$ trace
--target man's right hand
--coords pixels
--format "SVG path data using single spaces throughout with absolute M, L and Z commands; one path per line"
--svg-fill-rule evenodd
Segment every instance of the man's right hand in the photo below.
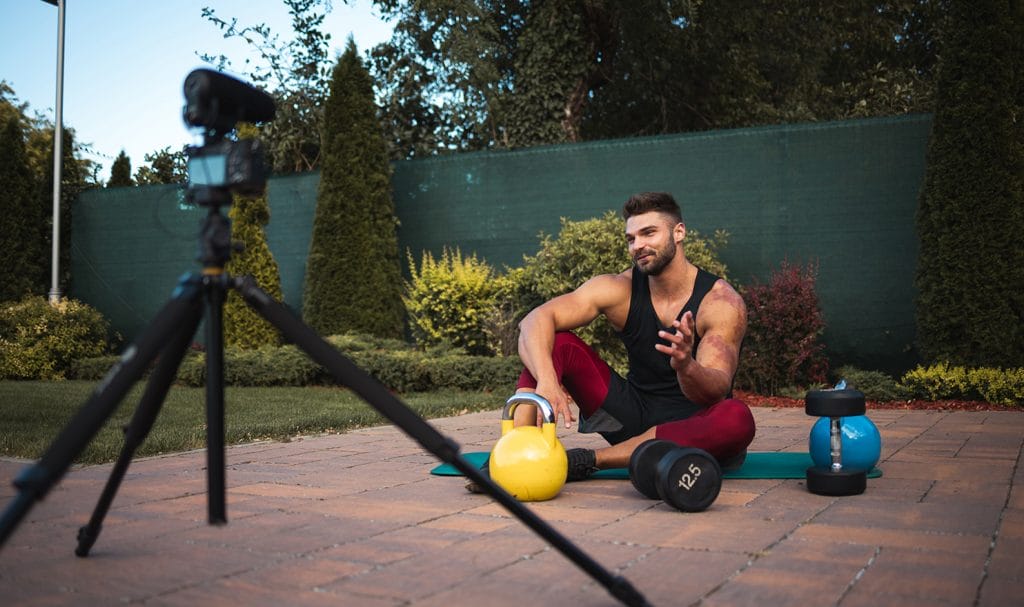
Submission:
M 564 421 L 565 428 L 571 428 L 576 419 L 571 400 L 562 386 L 556 383 L 552 384 L 539 382 L 535 391 L 538 395 L 546 399 L 552 407 L 554 414 L 554 421 L 557 425 L 559 417 Z M 537 417 L 539 427 L 544 422 L 542 413 L 538 410 Z

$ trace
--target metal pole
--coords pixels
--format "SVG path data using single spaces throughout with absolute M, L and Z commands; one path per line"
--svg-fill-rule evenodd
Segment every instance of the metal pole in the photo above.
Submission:
M 65 14 L 65 0 L 55 0 L 58 8 L 58 36 L 57 59 L 56 98 L 55 114 L 53 188 L 52 253 L 51 289 L 49 295 L 49 300 L 52 305 L 59 303 L 61 296 L 59 281 L 60 227 L 60 210 L 62 171 L 62 109 L 64 46 Z

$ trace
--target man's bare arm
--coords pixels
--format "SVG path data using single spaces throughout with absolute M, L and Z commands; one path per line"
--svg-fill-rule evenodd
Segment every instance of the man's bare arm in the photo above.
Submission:
M 670 363 L 675 371 L 681 391 L 691 401 L 698 404 L 709 406 L 724 399 L 729 393 L 738 364 L 740 347 L 746 330 L 746 307 L 741 297 L 725 282 L 720 280 L 701 304 L 700 317 L 697 322 L 689 311 L 672 325 L 676 328 L 674 333 L 660 332 L 659 336 L 668 341 L 669 345 L 656 345 L 656 349 L 671 357 Z M 700 326 L 701 340 L 694 357 L 691 353 L 698 321 Z
M 551 403 L 557 417 L 561 416 L 567 428 L 576 418 L 562 389 L 552 362 L 552 354 L 555 332 L 575 329 L 587 325 L 600 315 L 621 304 L 624 296 L 628 306 L 629 282 L 620 275 L 601 275 L 589 280 L 573 292 L 557 297 L 534 309 L 521 321 L 518 348 L 520 359 L 537 381 L 536 392 Z

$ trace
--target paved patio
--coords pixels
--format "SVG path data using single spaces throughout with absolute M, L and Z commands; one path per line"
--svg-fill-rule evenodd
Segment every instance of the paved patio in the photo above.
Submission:
M 159 605 L 355 605 L 359 606 L 538 605 L 617 605 L 607 591 L 486 496 L 465 493 L 462 479 L 427 474 L 438 462 L 394 427 L 380 427 L 350 433 L 228 448 L 228 526 L 206 525 L 205 454 L 201 451 L 134 461 L 88 559 L 74 556 L 77 529 L 87 521 L 111 466 L 75 468 L 30 513 L 0 552 L 0 601 L 7 605 L 107 605 L 123 602 Z M 808 493 L 800 480 L 726 480 L 718 500 L 704 513 L 684 514 L 639 496 L 628 481 L 603 480 L 569 484 L 557 499 L 530 507 L 608 569 L 627 577 L 654 605 L 818 605 L 867 606 L 1020 605 L 1024 594 L 1024 474 L 1021 464 L 1024 412 L 870 411 L 883 436 L 882 478 L 869 480 L 866 494 L 831 499 Z M 756 408 L 758 431 L 753 450 L 803 451 L 812 421 L 798 409 Z M 435 420 L 434 425 L 469 451 L 488 450 L 498 436 L 497 412 Z M 0 460 L 0 505 L 6 507 L 15 492 L 8 482 L 27 462 Z M 592 436 L 563 434 L 566 447 L 597 444 Z

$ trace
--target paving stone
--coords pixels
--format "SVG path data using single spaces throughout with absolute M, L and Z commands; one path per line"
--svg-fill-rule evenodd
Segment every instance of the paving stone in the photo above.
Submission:
M 227 526 L 207 525 L 206 458 L 203 450 L 134 460 L 88 559 L 74 557 L 77 529 L 87 521 L 112 466 L 75 466 L 25 518 L 0 551 L 0 601 L 20 605 L 112 604 L 127 601 L 156 605 L 350 605 L 409 607 L 461 605 L 619 605 L 604 586 L 489 497 L 465 492 L 462 479 L 428 475 L 438 460 L 398 430 L 388 426 L 274 442 L 265 441 L 227 448 Z M 841 498 L 811 495 L 802 480 L 726 480 L 719 498 L 706 513 L 684 514 L 637 494 L 628 481 L 602 480 L 568 484 L 556 499 L 526 506 L 609 574 L 627 579 L 655 605 L 758 605 L 924 606 L 1017 604 L 1024 591 L 1024 466 L 1020 466 L 1024 416 L 1019 412 L 973 412 L 878 410 L 869 412 L 883 433 L 883 477 L 870 480 L 866 494 Z M 799 409 L 753 409 L 759 429 L 751 450 L 806 451 L 811 420 Z M 488 450 L 499 436 L 496 410 L 432 421 L 468 451 Z M 599 437 L 558 429 L 565 447 L 602 445 Z M 0 458 L 0 474 L 13 477 L 31 463 Z M 0 482 L 0 498 L 9 501 L 18 493 Z

